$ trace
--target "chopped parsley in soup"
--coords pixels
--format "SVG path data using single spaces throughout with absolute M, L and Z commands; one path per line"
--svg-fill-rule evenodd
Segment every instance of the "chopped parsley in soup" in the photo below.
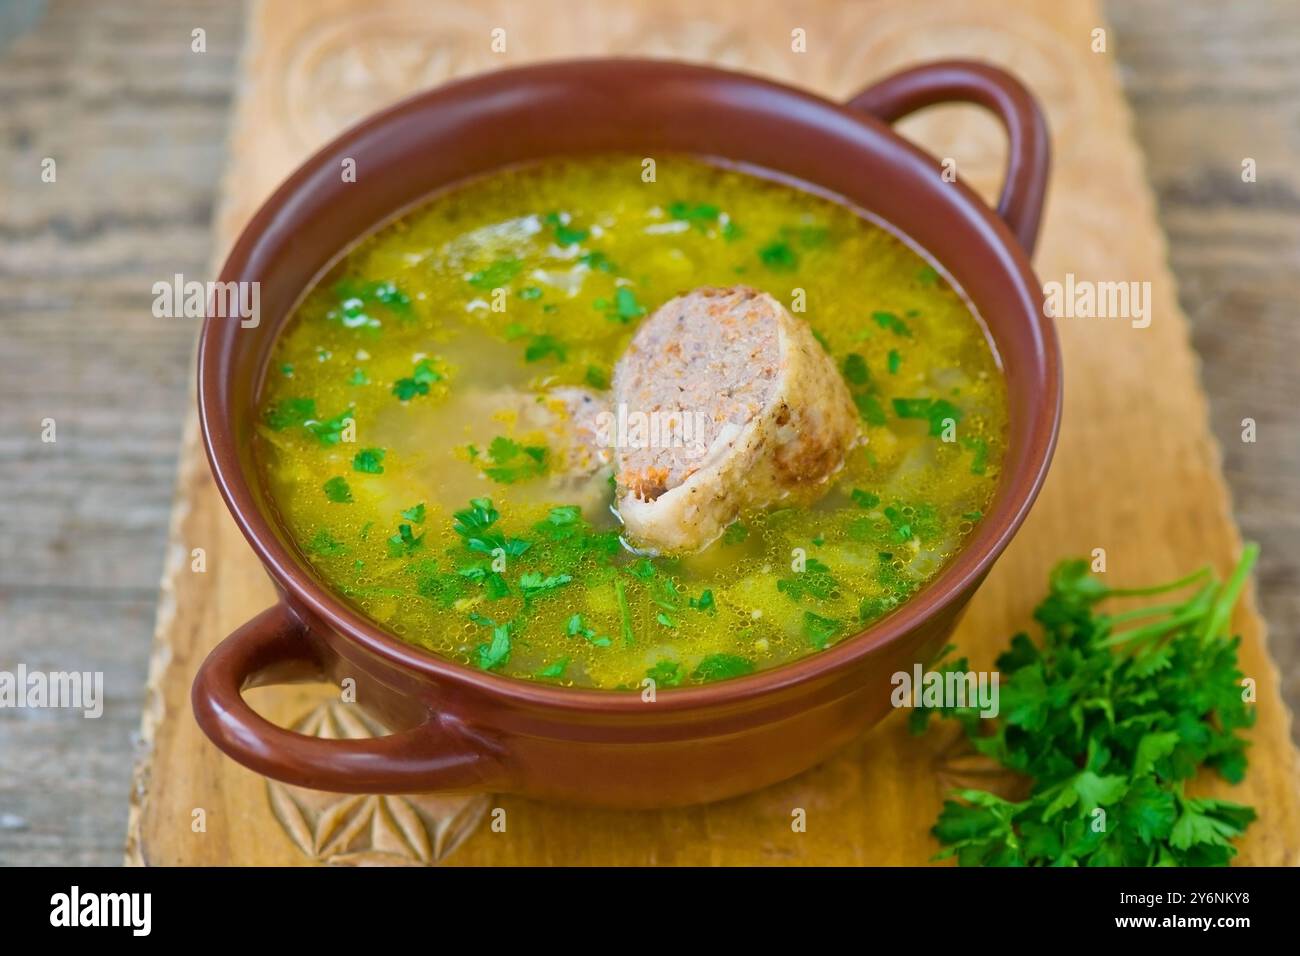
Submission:
M 280 336 L 264 387 L 255 451 L 280 519 L 318 576 L 356 609 L 401 639 L 461 664 L 523 679 L 607 689 L 673 688 L 740 676 L 821 652 L 906 603 L 959 550 L 993 499 L 1006 441 L 1005 383 L 982 325 L 934 268 L 898 238 L 843 206 L 785 185 L 682 157 L 659 158 L 656 182 L 643 182 L 639 157 L 607 156 L 549 162 L 476 180 L 441 195 L 357 245 L 308 294 Z

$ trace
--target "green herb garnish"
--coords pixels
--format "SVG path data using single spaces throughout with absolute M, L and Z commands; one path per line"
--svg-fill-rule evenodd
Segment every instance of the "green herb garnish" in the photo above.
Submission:
M 502 624 L 481 615 L 471 614 L 471 621 L 492 628 L 492 636 L 491 640 L 476 647 L 475 655 L 478 666 L 485 670 L 497 670 L 508 662 L 511 650 L 511 642 L 513 622 Z
M 442 376 L 433 366 L 432 360 L 426 358 L 418 361 L 411 376 L 400 379 L 393 386 L 392 393 L 404 403 L 419 395 L 429 395 L 431 384 L 441 380 Z
M 869 393 L 859 393 L 853 395 L 853 399 L 863 419 L 870 425 L 883 426 L 887 423 L 887 416 L 877 397 Z
M 525 349 L 525 361 L 530 363 L 538 361 L 552 355 L 559 362 L 565 361 L 567 357 L 567 351 L 564 345 L 556 338 L 548 334 L 534 335 Z
M 978 475 L 984 475 L 987 467 L 988 445 L 984 439 L 977 437 L 964 437 L 961 442 L 962 446 L 972 452 L 972 458 L 970 466 L 971 473 Z
M 327 480 L 322 487 L 328 500 L 334 503 L 352 503 L 354 499 L 347 481 L 341 476 L 336 476 Z
M 468 538 L 480 535 L 495 523 L 500 517 L 499 513 L 494 507 L 490 498 L 475 498 L 470 500 L 470 507 L 453 514 L 454 521 L 453 530 L 462 536 Z
M 661 659 L 652 667 L 646 671 L 646 676 L 655 682 L 657 686 L 674 687 L 680 686 L 686 675 L 684 666 L 678 662 L 667 659 Z
M 373 474 L 382 474 L 384 470 L 382 463 L 386 454 L 386 450 L 382 448 L 367 448 L 359 451 L 353 456 L 353 469 L 358 472 Z
M 617 271 L 615 264 L 602 252 L 595 250 L 584 253 L 579 257 L 578 261 L 593 270 L 601 271 L 607 273 L 613 273 Z
M 291 427 L 304 425 L 316 417 L 316 405 L 314 399 L 299 397 L 283 399 L 268 407 L 264 415 L 264 422 L 275 431 L 282 431 Z
M 714 610 L 716 606 L 714 596 L 711 589 L 705 589 L 697 599 L 693 597 L 688 600 L 691 608 L 702 611 L 709 611 Z
M 1228 582 L 1219 585 L 1208 568 L 1168 584 L 1138 589 L 1113 589 L 1090 574 L 1085 560 L 1065 561 L 1051 573 L 1048 595 L 1033 614 L 1044 631 L 1040 644 L 1019 633 L 996 662 L 1004 685 L 996 721 L 982 720 L 974 708 L 919 708 L 910 718 L 914 732 L 922 731 L 932 711 L 960 722 L 975 750 L 1027 779 L 1028 796 L 1014 801 L 980 790 L 961 790 L 948 800 L 932 832 L 945 847 L 939 857 L 955 856 L 961 865 L 1024 865 L 1197 866 L 1226 865 L 1236 852 L 1232 843 L 1256 817 L 1253 809 L 1227 801 L 1186 796 L 1183 785 L 1205 766 L 1238 783 L 1246 771 L 1246 742 L 1237 732 L 1252 725 L 1255 713 L 1244 701 L 1237 652 L 1240 640 L 1225 633 L 1229 615 L 1259 550 L 1248 544 Z M 1098 606 L 1107 599 L 1159 595 L 1195 587 L 1185 599 L 1104 613 Z M 936 670 L 966 672 L 967 662 L 960 658 Z
M 622 578 L 615 578 L 614 585 L 620 613 L 620 620 L 623 638 L 625 646 L 630 646 L 636 642 L 632 625 L 631 614 L 626 595 L 624 584 Z
M 803 618 L 803 634 L 817 650 L 824 649 L 830 641 L 843 631 L 844 625 L 841 621 L 816 614 L 810 611 L 805 611 Z
M 877 311 L 872 313 L 872 318 L 878 326 L 900 336 L 911 337 L 911 331 L 904 321 L 893 313 L 884 311 Z
M 398 532 L 389 538 L 387 542 L 390 556 L 395 557 L 401 557 L 408 556 L 422 544 L 424 535 L 414 536 L 411 524 L 404 523 L 399 525 Z
M 607 636 L 598 636 L 596 630 L 586 626 L 580 614 L 575 614 L 570 617 L 566 627 L 566 632 L 569 637 L 581 636 L 597 647 L 607 647 L 611 645 L 611 639 Z
M 619 286 L 616 290 L 612 307 L 609 311 L 609 318 L 625 324 L 645 314 L 645 309 L 637 300 L 635 295 L 628 286 Z
M 350 329 L 364 328 L 377 329 L 383 324 L 376 314 L 375 306 L 380 306 L 384 310 L 403 319 L 411 318 L 411 299 L 391 281 L 378 281 L 362 282 L 352 279 L 344 279 L 334 286 L 333 292 L 340 304 L 326 313 L 326 320 L 337 322 Z
M 766 266 L 774 271 L 792 271 L 798 266 L 798 257 L 794 250 L 784 241 L 776 240 L 762 247 L 759 251 L 760 260 Z
M 485 268 L 470 275 L 467 279 L 468 283 L 478 289 L 488 290 L 503 287 L 521 271 L 523 264 L 521 260 L 512 257 L 497 260 Z
M 327 557 L 340 555 L 347 552 L 347 547 L 340 542 L 327 530 L 323 528 L 317 531 L 307 546 L 307 550 L 314 554 Z
M 338 444 L 342 439 L 342 434 L 352 420 L 352 410 L 348 409 L 329 419 L 308 421 L 305 427 L 315 435 L 321 444 L 328 445 Z
M 574 228 L 568 222 L 569 216 L 553 212 L 543 217 L 544 221 L 553 227 L 553 236 L 557 245 L 565 247 L 582 242 L 589 236 L 589 230 Z
M 487 463 L 482 470 L 492 480 L 500 483 L 509 484 L 537 477 L 545 473 L 547 461 L 547 448 L 543 446 L 525 446 L 504 436 L 497 436 L 489 445 L 487 452 Z
M 829 567 L 816 558 L 808 558 L 805 562 L 803 571 L 793 573 L 789 576 L 778 580 L 776 584 L 778 589 L 797 602 L 807 595 L 819 600 L 832 599 L 839 595 L 839 584 L 830 571 Z
M 707 682 L 743 676 L 752 673 L 755 669 L 753 663 L 748 659 L 738 655 L 726 653 L 715 653 L 703 658 L 692 673 L 691 678 L 696 681 Z
M 627 573 L 645 582 L 652 580 L 656 574 L 655 568 L 652 562 L 647 558 L 641 557 L 626 568 Z
M 742 522 L 737 521 L 729 525 L 722 536 L 722 542 L 727 545 L 736 545 L 745 541 L 748 536 L 748 529 Z
M 880 504 L 880 500 L 879 496 L 873 493 L 867 492 L 854 488 L 851 492 L 851 499 L 860 508 L 869 510 L 875 508 Z
M 895 413 L 899 418 L 928 420 L 929 426 L 929 435 L 941 436 L 949 420 L 955 425 L 962 420 L 963 414 L 960 409 L 945 399 L 917 398 L 895 398 L 892 402 Z
M 519 577 L 519 586 L 526 602 L 539 595 L 552 591 L 569 583 L 573 580 L 572 576 L 567 574 L 553 575 L 545 575 L 535 571 L 529 571 Z
M 466 547 L 471 551 L 492 555 L 499 551 L 508 556 L 517 557 L 526 552 L 531 545 L 527 540 L 509 537 L 489 530 L 500 517 L 490 498 L 471 499 L 469 508 L 453 513 L 453 530 L 464 539 Z
M 536 674 L 537 678 L 550 679 L 557 679 L 562 677 L 570 661 L 568 657 L 559 659 L 539 670 Z
M 843 361 L 843 373 L 846 380 L 850 385 L 861 386 L 867 385 L 870 380 L 870 374 L 865 359 L 859 353 L 850 353 Z

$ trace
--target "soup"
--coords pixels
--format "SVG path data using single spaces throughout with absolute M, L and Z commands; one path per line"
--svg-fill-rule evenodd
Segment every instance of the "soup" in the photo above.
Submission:
M 977 526 L 994 495 L 1006 441 L 1005 388 L 990 341 L 963 299 L 930 264 L 894 235 L 839 204 L 775 182 L 685 157 L 661 157 L 651 179 L 638 156 L 608 156 L 548 162 L 483 178 L 441 195 L 357 245 L 309 292 L 279 337 L 262 393 L 255 454 L 280 521 L 321 579 L 356 609 L 401 639 L 461 664 L 523 679 L 607 689 L 673 688 L 739 676 L 821 652 L 896 609 L 936 575 Z M 853 413 L 853 437 L 823 477 L 759 503 L 739 492 L 715 529 L 680 547 L 695 520 L 660 540 L 628 535 L 615 503 L 653 497 L 618 468 L 627 422 L 602 412 L 605 431 L 593 440 L 589 410 L 609 409 L 611 385 L 663 304 L 697 288 L 746 308 L 761 301 L 809 340 L 828 373 L 804 377 L 831 385 Z

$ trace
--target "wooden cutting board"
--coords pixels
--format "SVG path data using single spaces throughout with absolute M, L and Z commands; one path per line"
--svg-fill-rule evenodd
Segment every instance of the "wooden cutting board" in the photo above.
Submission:
M 702 20 L 698 1 L 446 2 L 331 0 L 312 4 L 254 3 L 216 246 L 222 253 L 258 204 L 303 157 L 353 120 L 406 94 L 464 74 L 561 56 L 636 54 L 702 61 L 763 73 L 840 99 L 902 66 L 940 57 L 980 57 L 1011 68 L 1037 93 L 1048 112 L 1054 143 L 1053 183 L 1036 265 L 1042 280 L 1150 281 L 1153 322 L 1140 330 L 1121 320 L 1059 319 L 1065 362 L 1065 424 L 1053 470 L 1034 512 L 975 599 L 955 639 L 977 667 L 987 667 L 1011 633 L 1026 626 L 1052 563 L 1106 548 L 1109 579 L 1128 584 L 1165 580 L 1210 560 L 1226 572 L 1241 546 L 1220 469 L 1218 441 L 1241 441 L 1240 434 L 1211 435 L 1197 369 L 1110 52 L 1095 50 L 1104 22 L 1094 2 L 947 0 L 943 2 L 713 2 Z M 967 755 L 950 727 L 913 739 L 895 716 L 823 765 L 766 791 L 711 806 L 662 812 L 599 812 L 548 805 L 508 796 L 341 797 L 274 785 L 223 757 L 198 731 L 189 708 L 189 685 L 200 660 L 222 637 L 272 601 L 271 586 L 216 495 L 190 415 L 185 437 L 143 727 L 146 750 L 137 771 L 127 849 L 128 862 L 156 864 L 301 864 L 315 861 L 495 864 L 921 864 L 938 850 L 928 832 L 948 788 L 980 780 L 986 769 Z M 1300 775 L 1274 668 L 1249 588 L 1233 620 L 1243 639 L 1242 668 L 1259 686 L 1248 779 L 1236 788 L 1206 779 L 1200 789 L 1254 805 L 1260 817 L 1239 845 L 1243 864 L 1300 863 Z M 1005 155 L 995 121 L 973 109 L 944 106 L 904 122 L 900 129 L 939 156 L 955 158 L 959 174 L 988 198 L 995 194 Z M 279 722 L 328 736 L 377 732 L 322 689 L 275 688 L 257 691 L 256 707 Z M 791 832 L 794 809 L 807 813 L 806 833 Z M 193 548 L 205 549 L 206 571 L 192 571 Z M 505 52 L 491 49 L 495 29 L 504 29 Z M 802 34 L 807 52 L 791 49 Z

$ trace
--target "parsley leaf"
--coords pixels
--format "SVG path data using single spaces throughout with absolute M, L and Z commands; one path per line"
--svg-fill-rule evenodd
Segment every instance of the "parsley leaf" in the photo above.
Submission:
M 794 250 L 784 241 L 776 240 L 762 247 L 759 251 L 759 257 L 763 264 L 773 271 L 792 271 L 798 266 L 798 257 Z
M 453 530 L 464 537 L 471 538 L 484 532 L 498 520 L 499 514 L 494 507 L 490 498 L 476 498 L 470 500 L 470 508 L 453 513 L 454 522 Z
M 850 385 L 861 386 L 868 384 L 870 380 L 870 374 L 865 359 L 859 353 L 850 353 L 843 362 L 843 373 L 846 380 Z
M 539 670 L 536 674 L 537 678 L 552 679 L 557 679 L 563 676 L 564 672 L 568 666 L 570 659 L 566 657 L 559 659 Z
M 525 361 L 530 363 L 538 361 L 552 355 L 559 362 L 565 361 L 567 357 L 567 350 L 561 342 L 549 334 L 534 335 L 525 349 Z
M 676 201 L 668 204 L 666 211 L 671 219 L 699 224 L 704 223 L 715 222 L 719 217 L 722 211 L 717 206 L 706 203 L 690 203 L 682 201 Z
M 315 419 L 316 413 L 316 404 L 314 399 L 300 397 L 283 399 L 268 407 L 264 415 L 264 422 L 275 431 L 282 431 L 290 427 L 305 425 L 307 421 Z
M 854 402 L 864 420 L 869 424 L 881 427 L 887 423 L 887 418 L 883 408 L 876 396 L 868 393 L 858 393 L 853 396 Z
M 851 498 L 858 507 L 869 510 L 875 508 L 880 504 L 880 500 L 879 496 L 873 493 L 867 492 L 854 488 L 851 492 Z
M 522 575 L 519 579 L 519 586 L 525 600 L 529 600 L 541 594 L 547 593 L 573 581 L 572 576 L 567 574 L 545 576 L 537 571 L 531 571 Z
M 742 656 L 726 653 L 716 653 L 703 658 L 692 673 L 691 679 L 702 682 L 709 682 L 742 676 L 752 673 L 755 669 L 753 663 Z
M 539 476 L 545 473 L 547 462 L 547 448 L 543 446 L 525 446 L 504 436 L 497 436 L 489 445 L 487 452 L 487 463 L 482 470 L 492 480 L 501 483 L 509 484 Z
M 929 435 L 934 436 L 941 436 L 949 420 L 954 424 L 960 422 L 963 416 L 961 410 L 945 399 L 917 398 L 895 398 L 892 402 L 895 413 L 899 418 L 928 420 L 929 426 Z
M 613 273 L 617 271 L 615 264 L 603 253 L 594 249 L 579 256 L 579 262 L 590 269 L 607 273 Z
M 320 528 L 308 544 L 307 549 L 310 553 L 326 557 L 340 555 L 347 552 L 347 547 L 337 540 L 328 530 Z
M 596 630 L 586 626 L 580 614 L 575 614 L 570 617 L 566 627 L 566 632 L 569 637 L 582 636 L 596 647 L 607 647 L 611 645 L 611 639 L 607 636 L 598 635 Z
M 384 470 L 382 463 L 386 454 L 386 450 L 382 448 L 367 448 L 357 452 L 353 459 L 353 469 L 358 472 L 373 474 L 382 474 Z
M 377 281 L 361 282 L 351 279 L 344 279 L 334 286 L 333 292 L 340 304 L 326 313 L 327 321 L 338 322 L 348 329 L 364 328 L 377 329 L 383 324 L 377 314 L 386 311 L 403 319 L 411 318 L 411 301 L 408 295 L 390 281 Z
M 505 286 L 520 272 L 523 266 L 522 261 L 516 258 L 503 258 L 495 261 L 485 268 L 469 275 L 467 280 L 471 286 L 484 290 L 489 290 Z
M 745 541 L 748 536 L 748 529 L 742 522 L 737 521 L 729 525 L 722 536 L 722 542 L 726 545 L 736 545 Z
M 443 376 L 433 367 L 432 360 L 426 358 L 418 361 L 411 376 L 399 379 L 392 388 L 392 393 L 403 402 L 409 401 L 417 396 L 429 394 L 431 384 L 441 380 Z
M 803 632 L 813 646 L 819 650 L 823 649 L 838 635 L 844 630 L 844 624 L 835 619 L 818 615 L 810 611 L 805 611 L 803 618 Z
M 697 599 L 693 597 L 688 600 L 691 608 L 702 611 L 710 611 L 716 609 L 715 599 L 711 589 L 705 589 Z
M 423 543 L 423 535 L 414 535 L 411 525 L 404 523 L 399 525 L 398 532 L 388 539 L 388 550 L 391 557 L 403 557 L 409 555 Z
M 543 217 L 544 221 L 553 227 L 553 236 L 557 245 L 564 247 L 580 243 L 589 237 L 589 230 L 576 228 L 570 225 L 570 217 L 566 214 L 552 212 Z
M 328 500 L 334 503 L 352 503 L 354 499 L 347 481 L 341 476 L 335 476 L 326 481 L 322 487 Z
M 881 328 L 903 337 L 911 337 L 912 333 L 910 329 L 903 320 L 893 313 L 884 311 L 877 311 L 872 313 L 872 318 Z
M 667 687 L 677 687 L 682 683 L 686 675 L 685 668 L 681 663 L 666 659 L 661 659 L 652 667 L 646 671 L 646 676 L 653 680 L 657 685 Z
M 620 285 L 615 291 L 614 300 L 611 304 L 603 299 L 597 304 L 606 310 L 607 317 L 611 320 L 626 324 L 645 314 L 646 310 L 638 301 L 630 287 Z
M 470 617 L 476 623 L 492 628 L 492 636 L 490 641 L 478 645 L 475 650 L 476 662 L 482 670 L 498 670 L 508 662 L 512 647 L 512 637 L 513 621 L 500 624 L 491 619 L 475 614 Z
M 804 570 L 777 580 L 777 589 L 797 602 L 807 595 L 819 600 L 833 599 L 839 596 L 839 584 L 830 571 L 829 567 L 816 558 L 807 558 L 804 564 Z

